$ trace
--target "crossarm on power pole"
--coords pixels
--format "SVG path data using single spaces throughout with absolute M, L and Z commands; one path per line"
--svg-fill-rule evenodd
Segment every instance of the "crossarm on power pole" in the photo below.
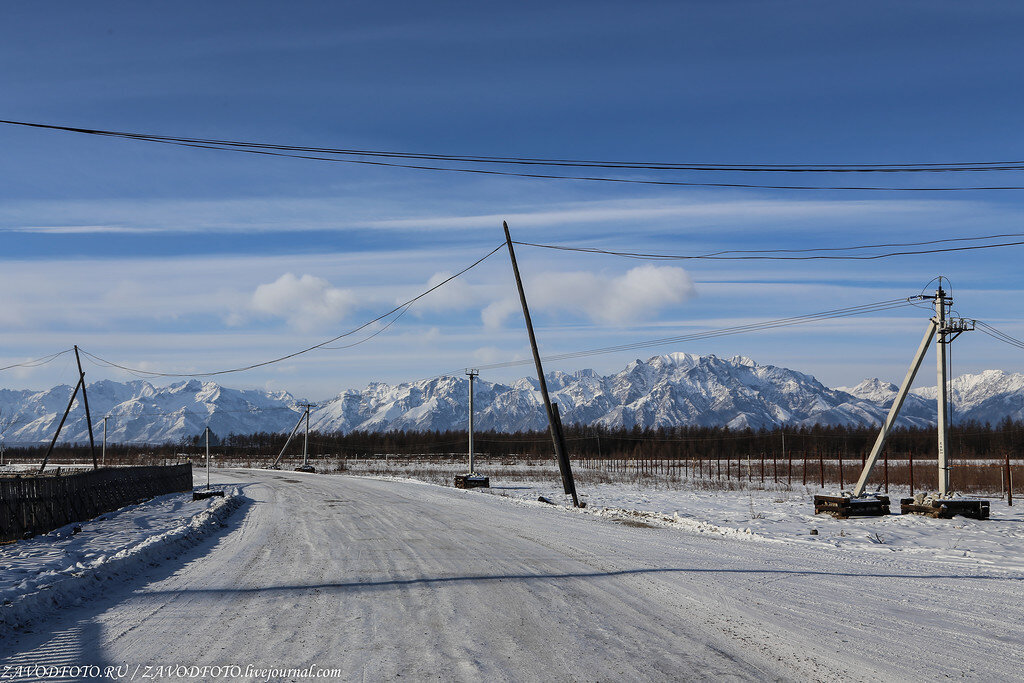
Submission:
M 884 447 L 887 438 L 896 420 L 911 387 L 929 346 L 936 333 L 938 326 L 935 321 L 931 320 L 906 376 L 895 398 L 888 414 L 860 476 L 853 492 L 854 498 L 862 495 L 873 468 Z

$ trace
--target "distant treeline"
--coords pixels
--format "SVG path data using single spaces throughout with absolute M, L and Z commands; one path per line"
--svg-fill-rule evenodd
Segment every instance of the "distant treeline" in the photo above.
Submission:
M 874 426 L 777 427 L 770 429 L 730 429 L 726 427 L 618 428 L 571 425 L 565 427 L 570 456 L 592 459 L 634 457 L 649 459 L 731 459 L 759 454 L 812 454 L 828 458 L 859 459 L 872 448 L 879 430 Z M 326 456 L 357 458 L 414 455 L 447 455 L 467 452 L 468 433 L 464 430 L 426 431 L 399 431 L 382 432 L 309 433 L 309 454 L 314 458 Z M 968 422 L 955 425 L 950 429 L 950 450 L 953 458 L 1024 457 L 1024 422 L 1007 419 L 995 425 Z M 548 431 L 506 433 L 487 431 L 474 434 L 475 451 L 483 458 L 548 457 L 553 451 Z M 199 434 L 174 444 L 107 444 L 107 459 L 111 462 L 175 459 L 204 453 L 205 439 Z M 213 452 L 256 459 L 276 457 L 285 443 L 287 434 L 262 432 L 252 434 L 213 436 Z M 936 455 L 936 432 L 934 428 L 896 428 L 886 444 L 890 457 L 928 458 Z M 89 445 L 59 444 L 50 459 L 55 462 L 82 461 L 89 460 Z M 6 447 L 6 458 L 22 461 L 38 461 L 44 456 L 46 445 Z M 285 456 L 292 458 L 302 453 L 303 435 L 300 431 L 293 439 Z

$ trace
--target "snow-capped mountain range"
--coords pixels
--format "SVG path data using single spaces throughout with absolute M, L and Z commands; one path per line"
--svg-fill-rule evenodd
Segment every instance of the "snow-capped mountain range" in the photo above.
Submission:
M 871 378 L 853 387 L 828 388 L 809 375 L 739 357 L 729 359 L 674 353 L 632 362 L 617 374 L 602 376 L 591 370 L 549 373 L 547 380 L 552 399 L 559 404 L 563 422 L 614 427 L 695 425 L 757 428 L 782 424 L 877 424 L 883 419 L 898 389 L 894 384 Z M 216 434 L 290 431 L 301 413 L 301 401 L 286 392 L 229 389 L 212 382 L 192 380 L 158 388 L 145 381 L 126 382 L 100 381 L 87 386 L 97 439 L 102 432 L 102 416 L 108 416 L 108 439 L 112 442 L 166 443 L 199 434 L 208 424 Z M 362 390 L 348 390 L 313 411 L 310 425 L 321 431 L 466 429 L 468 409 L 468 378 L 451 376 L 394 385 L 372 383 Z M 990 370 L 955 378 L 951 384 L 955 419 L 995 423 L 1005 418 L 1024 419 L 1024 375 Z M 509 385 L 476 380 L 476 428 L 506 431 L 546 429 L 546 422 L 536 378 L 523 378 Z M 65 409 L 73 387 L 62 385 L 43 392 L 0 390 L 0 429 L 7 444 L 48 442 Z M 901 412 L 900 424 L 922 426 L 935 423 L 935 388 L 915 389 Z M 61 441 L 87 442 L 88 434 L 84 411 L 76 404 L 61 435 Z

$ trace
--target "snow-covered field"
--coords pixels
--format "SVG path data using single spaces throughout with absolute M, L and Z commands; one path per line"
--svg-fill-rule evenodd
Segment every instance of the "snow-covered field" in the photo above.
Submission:
M 110 585 L 134 577 L 142 568 L 169 560 L 213 531 L 222 527 L 225 519 L 243 502 L 237 489 L 230 489 L 225 496 L 193 502 L 191 492 L 168 494 L 76 524 L 70 524 L 34 538 L 0 546 L 0 636 L 7 630 L 45 619 L 49 612 L 62 607 L 76 605 Z

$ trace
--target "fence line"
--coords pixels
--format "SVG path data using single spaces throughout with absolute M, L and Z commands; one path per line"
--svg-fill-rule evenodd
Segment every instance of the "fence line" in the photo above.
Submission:
M 0 542 L 12 541 L 47 532 L 73 522 L 88 520 L 98 515 L 160 495 L 192 489 L 192 467 L 188 463 L 180 465 L 109 468 L 69 474 L 17 475 L 0 478 Z

